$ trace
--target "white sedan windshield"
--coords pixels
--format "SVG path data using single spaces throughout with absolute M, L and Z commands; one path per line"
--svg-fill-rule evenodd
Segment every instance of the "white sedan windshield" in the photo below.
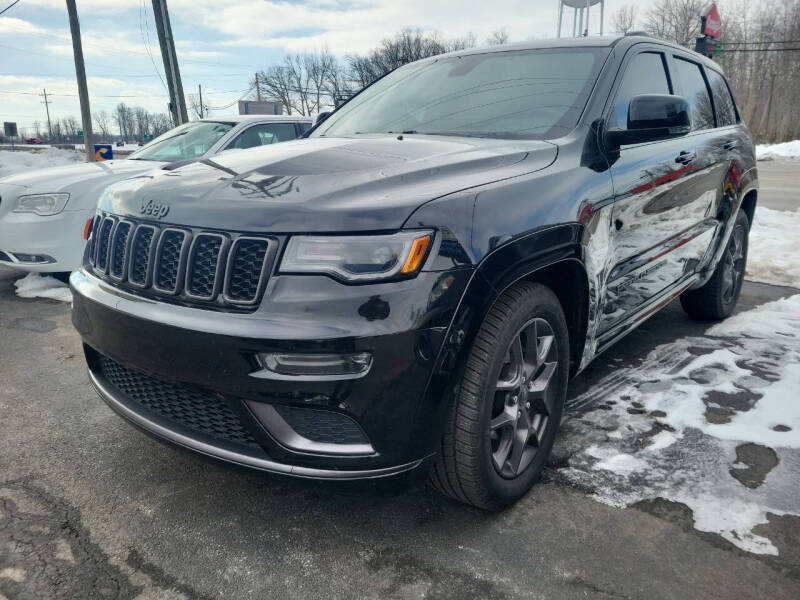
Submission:
M 235 123 L 227 122 L 196 122 L 183 125 L 169 131 L 151 142 L 141 149 L 133 153 L 129 159 L 133 159 L 172 162 L 199 157 L 206 153 L 219 139 L 232 129 Z

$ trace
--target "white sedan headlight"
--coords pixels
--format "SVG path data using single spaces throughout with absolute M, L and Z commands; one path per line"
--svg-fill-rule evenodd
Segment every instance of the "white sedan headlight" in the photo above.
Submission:
M 60 213 L 65 207 L 69 198 L 69 193 L 53 193 L 49 194 L 42 194 L 24 195 L 17 198 L 17 205 L 12 211 L 20 213 L 29 212 L 44 216 L 54 215 Z
M 415 230 L 388 235 L 322 236 L 294 236 L 290 238 L 280 266 L 281 273 L 306 273 L 325 274 L 346 282 L 361 282 L 408 278 L 417 275 L 433 239 L 432 232 Z

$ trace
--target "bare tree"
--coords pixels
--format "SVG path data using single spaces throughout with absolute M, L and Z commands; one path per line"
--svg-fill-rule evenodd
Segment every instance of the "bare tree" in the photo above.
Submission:
M 611 27 L 614 32 L 621 35 L 627 34 L 627 33 L 636 29 L 638 10 L 636 5 L 628 5 L 626 4 L 621 6 L 611 17 Z
M 195 118 L 209 117 L 209 104 L 204 100 L 201 107 L 199 94 L 189 94 L 188 97 L 189 105 L 189 109 Z
M 293 98 L 293 84 L 292 77 L 285 65 L 281 64 L 277 65 L 272 65 L 258 73 L 259 81 L 259 85 L 266 97 L 281 103 L 284 107 L 289 115 L 293 114 L 292 111 L 294 103 Z
M 107 140 L 110 139 L 110 132 L 112 119 L 106 110 L 101 110 L 93 114 L 96 127 L 100 130 L 102 137 Z
M 352 79 L 361 87 L 368 85 L 379 78 L 404 64 L 446 52 L 468 48 L 475 45 L 475 35 L 469 32 L 465 37 L 448 40 L 442 40 L 436 33 L 426 33 L 420 30 L 410 29 L 404 29 L 393 37 L 384 39 L 378 47 L 365 56 L 349 55 L 347 59 Z
M 151 120 L 151 133 L 155 138 L 172 128 L 172 119 L 170 113 L 153 113 Z
M 699 34 L 701 14 L 707 6 L 706 0 L 660 0 L 646 12 L 644 25 L 646 31 L 652 35 L 675 42 L 688 47 L 693 46 L 694 40 Z
M 136 136 L 139 141 L 143 141 L 146 135 L 150 133 L 151 117 L 150 113 L 145 109 L 141 107 L 135 107 L 133 110 L 136 128 Z
M 509 39 L 509 35 L 506 28 L 504 27 L 494 31 L 488 36 L 486 40 L 486 44 L 490 46 L 498 45 L 502 45 L 508 43 Z

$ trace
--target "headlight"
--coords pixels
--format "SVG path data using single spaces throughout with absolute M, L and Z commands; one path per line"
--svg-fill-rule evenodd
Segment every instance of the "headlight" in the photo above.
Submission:
M 419 270 L 433 238 L 432 232 L 415 230 L 388 235 L 329 236 L 291 236 L 281 263 L 280 271 L 284 273 L 311 273 L 324 274 L 349 282 L 362 282 L 414 276 Z
M 23 213 L 24 212 L 31 212 L 43 216 L 48 216 L 60 213 L 65 207 L 69 198 L 69 193 L 54 193 L 50 194 L 42 194 L 26 195 L 20 196 L 17 200 L 17 205 L 13 212 Z

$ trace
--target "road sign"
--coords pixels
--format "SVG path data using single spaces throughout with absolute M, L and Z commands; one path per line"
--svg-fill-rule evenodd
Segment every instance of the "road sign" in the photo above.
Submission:
M 94 144 L 94 156 L 96 162 L 100 162 L 113 159 L 113 149 L 111 144 Z
M 83 130 L 78 130 L 77 133 L 78 138 L 83 139 L 84 135 L 84 134 Z
M 708 11 L 702 18 L 702 26 L 701 33 L 715 38 L 719 38 L 721 31 L 721 18 L 715 3 L 713 3 Z
M 4 133 L 6 137 L 15 137 L 18 135 L 16 122 L 4 122 Z

